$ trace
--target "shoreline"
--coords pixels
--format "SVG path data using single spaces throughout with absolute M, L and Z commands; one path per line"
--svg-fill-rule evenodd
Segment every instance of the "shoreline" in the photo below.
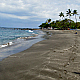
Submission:
M 25 37 L 21 37 L 16 39 L 11 42 L 8 43 L 2 46 L 4 47 L 0 48 L 0 61 L 1 61 L 5 58 L 6 58 L 11 55 L 18 53 L 25 50 L 29 48 L 34 44 L 40 41 L 44 40 L 45 39 L 41 37 L 47 34 L 42 31 L 38 31 L 38 34 L 34 34 L 34 36 Z
M 34 44 L 29 48 L 28 49 L 16 54 L 14 54 L 6 58 L 0 62 L 0 80 L 6 80 L 4 79 L 9 80 L 61 80 L 59 79 L 64 80 L 80 80 L 80 75 L 79 77 L 80 71 L 80 53 L 79 55 L 80 51 L 79 49 L 80 47 L 80 31 L 78 31 L 78 34 L 74 34 L 75 32 L 76 31 L 66 30 L 42 30 L 45 31 L 49 31 L 51 34 L 51 36 L 48 36 L 46 40 L 41 41 L 35 44 Z

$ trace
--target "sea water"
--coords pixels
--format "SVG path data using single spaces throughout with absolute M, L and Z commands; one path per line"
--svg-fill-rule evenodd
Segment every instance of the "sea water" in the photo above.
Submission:
M 45 35 L 45 33 L 39 30 L 23 30 L 19 29 L 7 28 L 0 28 L 0 61 L 5 58 L 11 55 L 22 51 L 27 49 L 33 45 L 34 44 L 44 39 L 44 38 L 41 37 L 44 35 Z

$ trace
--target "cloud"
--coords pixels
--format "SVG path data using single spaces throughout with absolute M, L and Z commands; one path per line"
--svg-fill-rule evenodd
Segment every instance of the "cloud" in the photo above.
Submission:
M 30 17 L 28 16 L 18 16 L 10 14 L 2 13 L 0 13 L 0 16 L 2 16 L 6 18 L 10 18 L 8 17 L 13 18 L 24 19 L 28 19 Z
M 40 23 L 48 18 L 51 18 L 53 20 L 60 19 L 59 14 L 61 11 L 66 15 L 66 12 L 69 8 L 72 9 L 72 12 L 75 8 L 78 12 L 79 14 L 80 12 L 80 0 L 73 0 L 75 1 L 71 0 L 1 0 L 0 3 L 0 14 L 1 18 L 3 18 L 7 20 L 7 19 L 12 18 L 16 20 L 17 19 L 23 20 L 30 21 L 29 24 L 33 23 L 33 21 L 36 25 L 36 26 L 38 25 L 37 22 Z

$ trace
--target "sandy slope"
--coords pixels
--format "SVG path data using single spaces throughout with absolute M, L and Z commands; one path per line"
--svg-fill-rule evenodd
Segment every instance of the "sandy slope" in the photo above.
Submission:
M 44 40 L 35 44 L 30 48 L 22 52 L 12 55 L 0 62 L 0 80 L 80 80 L 80 37 L 79 33 L 80 33 L 78 30 L 78 34 L 73 34 L 76 32 L 74 31 L 64 31 L 60 30 L 60 31 L 51 30 L 48 32 L 52 33 L 52 35 L 47 37 L 47 40 Z

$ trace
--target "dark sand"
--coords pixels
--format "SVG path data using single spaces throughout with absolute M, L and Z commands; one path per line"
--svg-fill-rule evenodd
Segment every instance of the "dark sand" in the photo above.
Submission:
M 35 44 L 30 48 L 22 52 L 12 55 L 0 62 L 0 80 L 80 80 L 80 33 L 78 30 L 78 34 L 73 34 L 76 32 L 74 31 L 66 31 L 68 30 L 64 31 L 60 30 L 61 31 L 55 30 L 57 31 L 53 30 L 48 31 L 53 34 L 52 35 L 47 37 L 47 40 L 44 40 Z

